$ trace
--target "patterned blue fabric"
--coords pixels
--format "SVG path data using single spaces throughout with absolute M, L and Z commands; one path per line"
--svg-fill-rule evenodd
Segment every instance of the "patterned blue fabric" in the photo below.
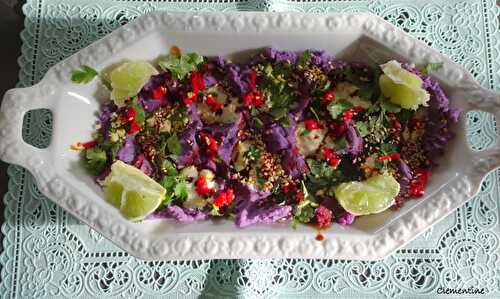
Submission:
M 112 297 L 135 298 L 165 297 L 248 298 L 270 297 L 345 298 L 380 298 L 384 297 L 425 298 L 433 297 L 446 288 L 484 288 L 486 294 L 469 297 L 500 298 L 500 265 L 499 261 L 500 171 L 487 176 L 479 195 L 404 248 L 385 260 L 377 262 L 287 259 L 257 260 L 203 260 L 176 262 L 143 262 L 127 255 L 97 233 L 64 212 L 39 193 L 31 175 L 19 166 L 9 166 L 9 191 L 5 198 L 4 251 L 0 259 L 2 265 L 0 291 L 5 298 L 93 298 Z M 272 0 L 264 1 L 205 0 L 151 1 L 84 0 L 28 0 L 24 8 L 26 18 L 21 59 L 20 86 L 28 86 L 38 82 L 49 67 L 124 23 L 146 12 L 156 10 L 250 10 L 326 12 L 335 11 L 369 11 L 381 16 L 465 66 L 486 88 L 500 88 L 500 35 L 495 0 L 437 1 L 313 1 Z M 468 138 L 475 149 L 483 149 L 495 143 L 495 122 L 491 115 L 473 112 L 468 114 Z M 28 114 L 23 134 L 30 143 L 40 146 L 48 144 L 51 127 L 51 115 L 46 110 Z

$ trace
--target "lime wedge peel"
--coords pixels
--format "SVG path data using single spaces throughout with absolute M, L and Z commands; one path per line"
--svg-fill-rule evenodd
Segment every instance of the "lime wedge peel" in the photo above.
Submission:
M 155 67 L 148 62 L 144 61 L 129 61 L 121 64 L 112 70 L 109 74 L 109 78 L 112 88 L 111 98 L 117 106 L 123 106 L 126 99 L 136 96 L 152 75 L 159 74 Z
M 119 160 L 111 165 L 111 171 L 104 181 L 104 192 L 106 200 L 111 204 L 120 210 L 123 216 L 133 221 L 139 221 L 143 219 L 148 215 L 157 209 L 166 194 L 166 190 L 158 183 L 138 169 Z
M 429 101 L 430 97 L 429 93 L 422 87 L 423 82 L 420 77 L 402 68 L 401 64 L 394 60 L 392 60 L 380 66 L 383 72 L 379 79 L 379 84 L 383 95 L 389 98 L 392 103 L 400 105 L 402 108 L 415 110 L 420 106 L 427 106 L 427 102 Z
M 364 181 L 354 181 L 343 183 L 336 187 L 335 191 L 335 195 L 340 205 L 348 212 L 356 216 L 374 214 L 379 213 L 389 208 L 393 203 L 400 190 L 400 185 L 391 175 L 376 175 Z

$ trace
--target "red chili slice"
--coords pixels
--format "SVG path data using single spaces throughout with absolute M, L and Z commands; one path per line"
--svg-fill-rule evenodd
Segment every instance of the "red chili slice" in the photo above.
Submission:
M 321 126 L 319 122 L 317 120 L 313 119 L 308 119 L 304 120 L 304 125 L 307 130 L 316 130 L 321 128 Z
M 400 159 L 400 154 L 396 153 L 395 154 L 391 154 L 380 156 L 378 158 L 379 161 L 391 160 L 396 159 Z
M 94 140 L 86 142 L 83 143 L 80 143 L 80 144 L 83 148 L 88 149 L 93 147 L 97 145 L 97 142 Z
M 335 101 L 336 97 L 334 92 L 332 91 L 326 91 L 321 97 L 322 102 L 326 104 L 328 104 L 334 101 Z
M 160 86 L 152 90 L 152 98 L 156 100 L 160 100 L 167 92 L 166 86 L 165 88 L 164 86 Z
M 223 104 L 218 102 L 216 97 L 214 95 L 210 94 L 205 97 L 205 102 L 210 108 L 212 112 L 216 112 L 222 109 L 223 105 Z
M 202 90 L 205 89 L 205 83 L 203 77 L 203 75 L 199 72 L 195 71 L 191 73 L 190 81 L 191 85 L 191 88 L 194 93 L 197 93 Z
M 210 158 L 212 158 L 216 157 L 218 153 L 219 145 L 216 139 L 211 135 L 207 133 L 203 132 L 200 133 L 200 138 L 201 140 L 205 145 L 208 150 L 209 154 L 210 154 Z
M 134 118 L 134 120 L 130 122 L 130 127 L 128 131 L 128 134 L 132 134 L 136 132 L 140 131 L 140 129 L 141 129 L 139 125 L 135 120 Z
M 330 148 L 323 148 L 322 152 L 323 154 L 323 156 L 329 165 L 335 168 L 337 168 L 341 161 L 340 157 Z
M 214 191 L 213 189 L 208 187 L 208 183 L 205 177 L 204 176 L 200 176 L 196 181 L 195 186 L 195 190 L 200 196 L 205 197 L 209 197 Z
M 214 205 L 220 208 L 226 206 L 230 205 L 234 200 L 235 197 L 234 192 L 232 188 L 229 187 L 225 190 L 220 192 L 214 199 Z
M 128 107 L 123 114 L 122 114 L 120 119 L 122 123 L 128 123 L 134 121 L 136 116 L 136 112 L 134 108 Z
M 183 103 L 187 106 L 189 106 L 195 102 L 196 102 L 198 94 L 193 92 L 188 92 L 184 95 L 183 99 Z

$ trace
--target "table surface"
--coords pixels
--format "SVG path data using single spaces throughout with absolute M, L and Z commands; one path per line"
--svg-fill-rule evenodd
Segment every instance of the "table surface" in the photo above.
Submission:
M 20 55 L 21 42 L 20 33 L 23 27 L 23 16 L 21 8 L 24 1 L 10 0 L 0 0 L 0 34 L 4 41 L 0 47 L 0 65 L 2 65 L 2 69 L 0 72 L 0 101 L 7 90 L 15 86 L 18 80 L 18 75 L 19 69 L 17 59 Z M 0 198 L 3 198 L 7 191 L 8 185 L 7 164 L 0 160 Z M 4 205 L 3 200 L 0 200 L 0 225 L 4 220 Z M 3 251 L 3 242 L 0 242 L 0 251 Z M 3 234 L 0 233 L 0 241 L 3 241 Z

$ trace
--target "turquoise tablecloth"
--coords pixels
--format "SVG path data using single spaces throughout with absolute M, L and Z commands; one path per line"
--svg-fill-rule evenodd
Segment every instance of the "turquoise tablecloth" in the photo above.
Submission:
M 248 297 L 371 298 L 388 297 L 421 298 L 448 297 L 452 295 L 439 294 L 446 289 L 484 288 L 485 295 L 459 295 L 463 297 L 500 298 L 499 228 L 500 182 L 499 171 L 488 176 L 478 196 L 391 257 L 379 262 L 292 259 L 217 261 L 204 260 L 177 262 L 143 262 L 131 257 L 61 210 L 39 193 L 30 174 L 20 167 L 10 166 L 9 192 L 5 198 L 4 251 L 1 257 L 2 264 L 0 294 L 9 298 L 57 297 L 86 298 L 119 297 L 128 298 L 160 296 L 169 297 Z M 172 1 L 50 0 L 28 0 L 24 8 L 26 18 L 21 59 L 20 87 L 35 84 L 50 66 L 133 18 L 151 10 L 291 10 L 321 12 L 332 11 L 369 11 L 380 15 L 468 68 L 483 85 L 489 88 L 500 88 L 500 35 L 497 17 L 499 11 L 494 0 L 444 1 L 299 1 L 271 0 L 267 1 L 199 0 Z M 471 113 L 469 117 L 469 140 L 477 150 L 495 143 L 495 125 L 491 115 Z M 25 126 L 25 138 L 36 145 L 48 144 L 52 119 L 46 110 L 29 114 Z

